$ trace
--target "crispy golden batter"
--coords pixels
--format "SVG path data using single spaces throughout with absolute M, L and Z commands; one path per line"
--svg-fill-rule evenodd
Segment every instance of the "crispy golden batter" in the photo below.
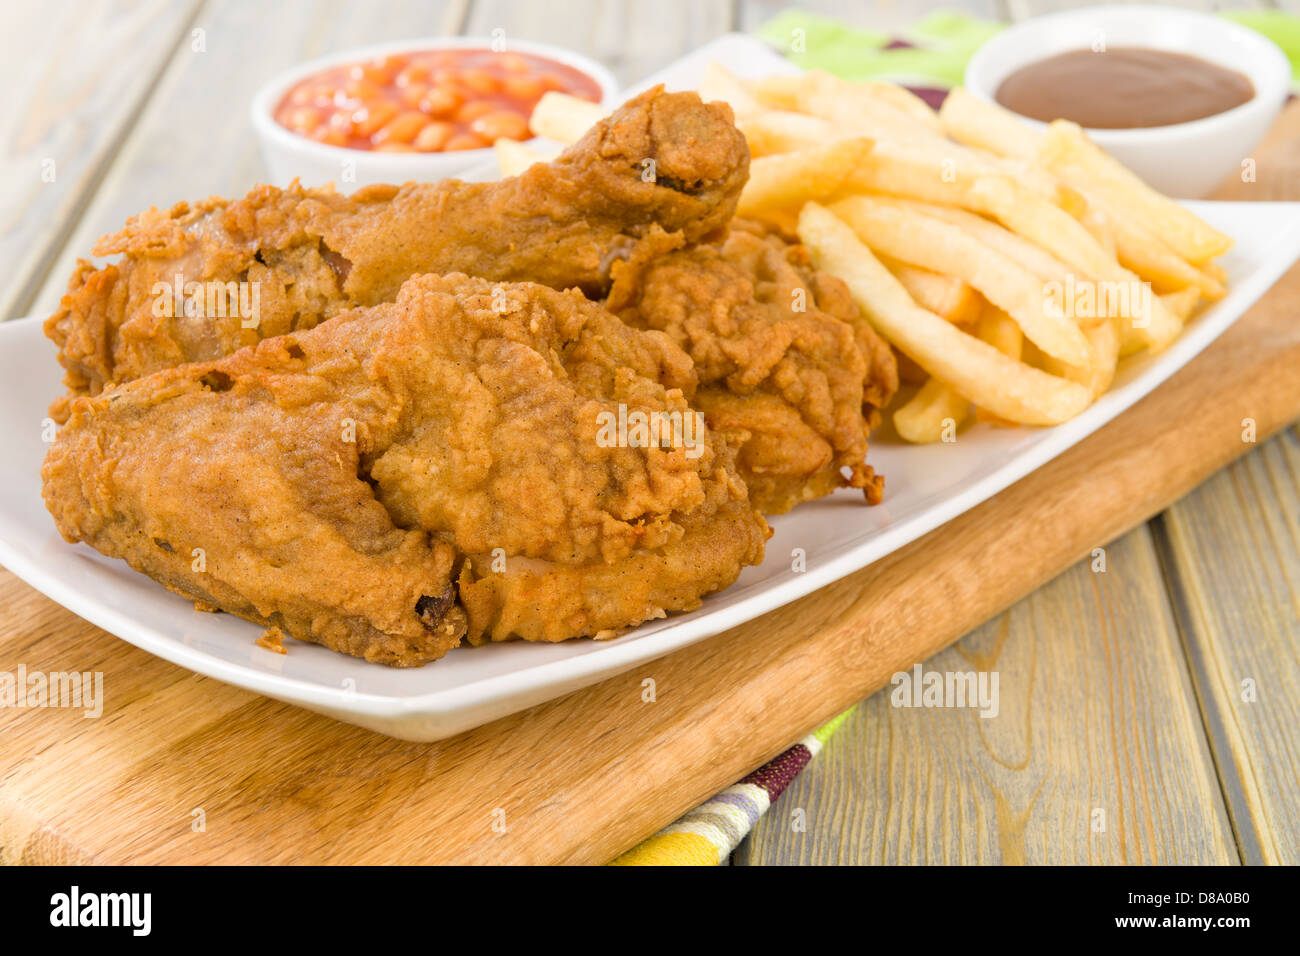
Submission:
M 666 93 L 657 87 L 628 103 L 548 165 L 535 165 L 519 177 L 491 183 L 440 182 L 368 187 L 348 197 L 327 189 L 257 187 L 242 200 L 213 199 L 144 213 L 94 247 L 96 256 L 124 255 L 101 269 L 81 260 L 59 308 L 46 322 L 46 333 L 59 347 L 70 398 L 185 362 L 214 360 L 267 337 L 311 327 L 352 307 L 392 301 L 402 283 L 415 274 L 460 272 L 496 280 L 524 280 L 601 295 L 607 286 L 609 268 L 654 226 L 693 242 L 721 233 L 731 216 L 748 171 L 748 149 L 725 104 L 703 104 L 694 93 Z M 177 285 L 186 283 L 204 282 L 200 315 L 186 315 L 163 290 Z M 66 398 L 50 409 L 60 422 L 66 416 Z M 250 316 L 254 287 L 257 316 Z M 250 283 L 243 290 L 224 283 Z
M 617 112 L 553 162 L 499 183 L 372 187 L 347 198 L 329 190 L 258 188 L 244 198 L 147 212 L 94 250 L 123 257 L 100 270 L 82 262 L 46 332 L 59 344 L 70 393 L 51 409 L 67 421 L 42 469 L 46 503 L 63 535 L 124 560 L 206 610 L 226 610 L 263 625 L 272 649 L 284 634 L 388 665 L 419 666 L 463 642 L 610 636 L 671 611 L 691 609 L 762 558 L 769 514 L 851 485 L 878 502 L 882 482 L 865 463 L 868 431 L 897 386 L 896 362 L 837 279 L 815 272 L 803 247 L 743 222 L 726 235 L 748 168 L 748 151 L 726 108 L 654 89 Z M 224 313 L 158 314 L 159 288 L 227 289 Z M 232 305 L 242 282 L 258 290 L 258 321 L 248 324 Z
M 519 637 L 547 641 L 614 632 L 671 611 L 694 608 L 705 593 L 731 584 L 743 566 L 760 561 L 767 525 L 749 503 L 726 446 L 705 429 L 668 445 L 609 440 L 608 416 L 635 412 L 692 415 L 682 393 L 695 385 L 692 362 L 665 334 L 634 330 L 580 296 L 529 283 L 506 284 L 455 276 L 419 276 L 402 287 L 396 302 L 348 312 L 314 329 L 273 338 L 223 359 L 166 369 L 91 398 L 78 398 L 42 469 L 46 503 L 64 536 L 124 560 L 205 609 L 223 609 L 293 636 L 370 660 L 407 667 L 436 659 L 467 636 L 473 642 Z
M 700 388 L 690 399 L 716 430 L 745 435 L 736 460 L 755 507 L 777 514 L 846 485 L 864 489 L 869 501 L 880 501 L 881 480 L 865 462 L 868 431 L 898 386 L 897 371 L 889 346 L 863 321 L 843 282 L 812 269 L 806 250 L 749 224 L 739 224 L 724 243 L 674 251 L 646 248 L 616 269 L 608 306 L 635 327 L 664 331 L 694 362 Z M 681 245 L 675 237 L 664 237 L 660 246 Z

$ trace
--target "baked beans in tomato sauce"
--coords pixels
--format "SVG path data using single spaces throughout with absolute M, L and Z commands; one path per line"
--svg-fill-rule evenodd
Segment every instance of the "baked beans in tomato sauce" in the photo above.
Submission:
M 569 66 L 543 57 L 511 51 L 497 52 L 487 49 L 446 49 L 385 56 L 360 63 L 332 67 L 298 82 L 284 97 L 274 112 L 276 121 L 295 133 L 329 145 L 356 149 L 395 152 L 436 152 L 484 148 L 499 138 L 529 139 L 528 119 L 544 92 L 556 90 L 598 103 L 602 95 L 596 80 Z

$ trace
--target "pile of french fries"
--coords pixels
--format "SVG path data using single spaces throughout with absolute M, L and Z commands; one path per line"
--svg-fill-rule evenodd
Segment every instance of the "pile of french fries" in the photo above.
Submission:
M 903 87 L 877 82 L 851 83 L 820 72 L 743 81 L 714 64 L 699 90 L 704 99 L 728 101 L 755 157 L 738 212 L 800 238 L 819 267 L 845 281 L 868 322 L 898 350 L 905 380 L 920 386 L 892 411 L 898 435 L 915 443 L 949 440 L 972 418 L 997 424 L 1054 425 L 1078 415 L 1110 387 L 1120 358 L 1143 349 L 1167 348 L 1202 302 L 1223 297 L 1226 274 L 1215 261 L 1233 241 L 1145 184 L 1088 140 L 1077 125 L 1059 120 L 1040 132 L 1001 108 L 955 89 L 937 113 Z M 605 113 L 594 104 L 550 92 L 538 105 L 530 122 L 536 135 L 572 143 Z M 503 174 L 513 174 L 543 157 L 517 142 L 497 143 Z

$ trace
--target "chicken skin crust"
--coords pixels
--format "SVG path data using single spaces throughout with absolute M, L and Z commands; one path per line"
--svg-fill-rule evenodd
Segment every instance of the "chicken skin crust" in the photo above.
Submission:
M 166 369 L 92 397 L 76 398 L 42 469 L 45 502 L 64 537 L 121 559 L 207 610 L 224 610 L 302 640 L 389 665 L 414 666 L 436 659 L 460 643 L 519 638 L 543 641 L 609 635 L 671 611 L 696 608 L 704 594 L 730 585 L 744 566 L 760 562 L 769 528 L 750 504 L 726 443 L 702 425 L 683 395 L 696 387 L 692 362 L 665 334 L 632 329 L 576 292 L 452 275 L 413 277 L 393 303 L 350 311 L 314 329 L 269 339 L 222 359 Z M 649 442 L 610 424 L 653 414 L 680 424 Z
M 767 514 L 780 513 L 845 486 L 862 488 L 869 502 L 879 502 L 883 482 L 865 462 L 868 434 L 899 385 L 893 352 L 865 321 L 842 281 L 813 269 L 806 249 L 751 223 L 738 221 L 725 242 L 688 249 L 653 249 L 649 244 L 617 268 L 607 306 L 631 326 L 664 332 L 693 359 L 699 384 L 689 400 L 704 413 L 712 429 L 739 436 L 737 464 L 755 506 Z M 678 237 L 662 236 L 660 247 L 681 246 Z
M 529 281 L 599 296 L 607 290 L 610 267 L 653 228 L 677 235 L 687 244 L 723 234 L 748 174 L 749 151 L 726 103 L 704 104 L 695 93 L 667 93 L 656 87 L 634 99 L 595 126 L 551 164 L 536 164 L 518 177 L 489 183 L 439 182 L 365 187 L 349 197 L 328 189 L 258 187 L 238 201 L 217 198 L 143 213 L 93 247 L 94 255 L 123 257 L 101 268 L 81 259 L 57 311 L 46 320 L 45 332 L 57 345 L 69 393 L 50 407 L 56 421 L 66 420 L 68 399 L 187 362 L 214 360 L 265 338 L 308 328 L 352 308 L 392 301 L 407 278 L 420 273 L 463 273 L 494 280 Z

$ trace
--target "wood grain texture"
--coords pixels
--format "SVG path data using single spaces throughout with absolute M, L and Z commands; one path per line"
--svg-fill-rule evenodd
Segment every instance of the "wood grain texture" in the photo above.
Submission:
M 1221 664 L 1227 654 L 1229 670 L 1249 660 L 1285 654 L 1290 663 L 1300 657 L 1300 628 L 1294 624 L 1300 593 L 1296 586 L 1295 525 L 1286 492 L 1300 480 L 1291 456 L 1271 449 L 1286 448 L 1292 430 L 1241 461 L 1151 525 L 1172 585 L 1172 601 L 1187 647 L 1179 666 L 1194 673 L 1202 735 L 1210 746 L 1240 859 L 1248 863 L 1294 859 L 1300 852 L 1297 752 L 1297 668 L 1284 665 L 1276 682 L 1287 696 L 1278 717 L 1288 730 L 1273 734 L 1273 722 L 1242 721 L 1234 712 L 1234 702 L 1241 705 L 1239 685 L 1233 697 Z M 761 821 L 735 855 L 740 863 L 826 862 L 839 858 L 840 851 L 817 839 L 802 839 L 786 827 L 791 801 L 802 801 L 811 817 L 823 817 L 880 801 L 881 788 L 853 799 L 835 775 L 854 772 L 860 761 L 847 756 L 837 763 L 833 757 L 779 802 L 770 821 Z M 1229 180 L 1216 197 L 1244 201 L 1287 200 L 1300 196 L 1300 166 L 1295 165 L 1300 141 L 1300 104 L 1291 104 L 1255 152 L 1258 159 L 1256 181 Z M 978 753 L 980 747 L 966 739 L 953 740 L 949 725 L 931 721 L 922 725 L 937 737 L 893 757 L 895 770 L 904 781 L 918 773 L 913 764 L 927 765 L 936 749 L 960 745 L 963 753 Z M 1235 472 L 1251 473 L 1262 466 L 1285 490 L 1272 497 L 1205 496 Z M 903 860 L 898 843 L 879 842 L 889 834 L 874 830 L 850 838 L 851 854 L 862 860 Z M 838 733 L 827 753 L 854 752 L 877 745 L 857 734 L 874 732 L 864 716 Z M 1206 576 L 1203 567 L 1222 561 L 1274 584 L 1263 601 L 1257 589 L 1236 588 L 1238 575 Z M 1269 571 L 1260 572 L 1261 556 L 1239 529 L 1264 527 L 1275 546 Z M 1076 698 L 1089 689 L 1062 672 L 1060 681 L 1047 691 L 1051 700 Z M 1167 593 L 1166 580 L 1148 563 L 1146 579 L 1132 583 L 1153 593 Z M 945 854 L 969 848 L 960 829 L 941 831 Z M 1256 630 L 1224 630 L 1223 620 L 1239 620 L 1243 614 L 1266 622 Z M 1152 778 L 1163 776 L 1169 768 L 1153 762 L 1145 773 Z M 999 827 L 1003 817 L 986 811 L 986 826 Z M 879 694 L 866 705 L 873 714 L 885 706 Z M 1069 844 L 1056 847 L 1063 863 L 1072 858 Z M 1168 642 L 1178 632 L 1162 626 L 1160 640 Z M 1086 630 L 1083 639 L 1094 643 L 1106 635 Z M 1189 738 L 1187 747 L 1204 754 L 1204 744 Z M 1220 535 L 1225 519 L 1237 533 Z M 968 773 L 972 764 L 958 759 L 958 766 Z M 1108 768 L 1089 764 L 1089 769 L 1105 774 Z M 1037 603 L 1042 595 L 1034 594 L 1026 603 Z M 1083 571 L 1078 565 L 1063 580 Z M 1170 526 L 1184 533 L 1171 537 Z M 1088 733 L 1086 725 L 1071 732 Z
M 1282 113 L 1264 141 L 1253 151 L 1255 163 L 1253 180 L 1240 175 L 1229 179 L 1219 187 L 1214 198 L 1236 201 L 1295 201 L 1300 197 L 1300 109 L 1294 101 Z
M 161 69 L 177 47 L 199 1 L 143 0 L 139 2 L 107 2 L 86 6 L 70 4 L 13 3 L 0 6 L 0 28 L 10 55 L 0 58 L 0 89 L 5 90 L 5 107 L 0 113 L 0 260 L 6 264 L 5 282 L 0 285 L 0 321 L 24 314 L 57 252 L 91 196 L 117 145 L 132 127 Z M 123 69 L 123 51 L 129 51 L 131 69 Z
M 5 858 L 37 861 L 74 854 L 106 862 L 604 862 L 777 753 L 821 722 L 884 685 L 890 675 L 934 654 L 1093 550 L 1157 512 L 1243 452 L 1239 423 L 1248 408 L 1265 436 L 1300 416 L 1300 343 L 1291 318 L 1300 307 L 1300 274 L 1294 271 L 1202 356 L 1128 413 L 1034 474 L 905 549 L 792 605 L 630 673 L 437 744 L 402 743 L 202 680 L 115 641 L 10 579 L 5 584 L 6 605 L 26 623 L 0 638 L 0 671 L 35 660 L 78 662 L 100 657 L 109 663 L 105 716 L 93 722 L 64 711 L 0 712 L 6 747 L 0 776 Z M 185 815 L 204 807 L 208 829 L 192 835 Z M 651 676 L 658 686 L 657 703 L 641 702 L 641 681 Z M 504 832 L 491 826 L 503 813 Z
M 1209 352 L 1114 425 L 981 507 L 880 564 L 753 623 L 629 674 L 438 744 L 403 744 L 183 672 L 83 623 L 0 570 L 0 670 L 101 668 L 107 675 L 105 716 L 87 721 L 74 712 L 0 710 L 0 861 L 275 862 L 605 861 L 786 747 L 814 726 L 1001 610 L 1075 559 L 1159 510 L 1243 449 L 1235 440 L 1245 406 L 1253 409 L 1262 437 L 1300 414 L 1295 376 L 1300 351 L 1292 318 L 1300 310 L 1300 273 L 1293 273 Z M 248 49 L 228 46 L 244 63 L 262 58 L 269 76 L 278 43 L 287 62 L 335 43 L 435 32 L 427 23 L 440 17 L 452 29 L 478 22 L 460 3 L 430 13 L 428 5 L 365 5 L 341 25 L 314 5 L 309 14 L 268 20 Z M 151 186 L 132 182 L 123 163 L 137 163 L 135 176 L 185 184 L 164 166 L 189 162 L 186 181 L 257 178 L 252 138 L 222 142 L 231 151 L 228 168 L 180 139 L 181 159 L 154 158 L 141 143 L 118 161 L 116 186 L 151 190 L 123 214 L 159 199 Z M 186 89 L 202 96 L 212 116 L 228 118 L 239 90 L 172 65 L 153 103 L 171 98 L 148 119 L 154 148 L 169 148 Z M 554 22 L 568 22 L 558 39 L 571 45 L 589 19 L 542 7 Z M 657 31 L 662 24 L 652 7 L 607 30 Z M 90 239 L 121 222 L 102 196 Z M 1166 819 L 1134 811 L 1133 832 L 1162 832 Z M 658 704 L 641 703 L 641 679 L 657 680 Z M 1195 785 L 1176 804 L 1183 812 L 1196 805 Z M 1007 803 L 1013 825 L 1024 805 Z M 204 9 L 220 22 L 225 4 Z
M 1105 572 L 1097 573 L 1091 560 L 1083 561 L 924 664 L 926 672 L 997 673 L 997 716 L 981 717 L 975 709 L 895 708 L 889 685 L 869 699 L 765 816 L 734 856 L 737 864 L 1222 864 L 1238 860 L 1149 532 L 1142 526 L 1105 549 Z
M 1162 516 L 1165 559 L 1181 617 L 1196 686 L 1207 720 L 1217 731 L 1212 737 L 1219 765 L 1235 779 L 1229 800 L 1238 831 L 1247 834 L 1255 862 L 1300 864 L 1300 444 L 1298 431 L 1291 429 L 1219 474 Z
M 188 37 L 170 61 L 132 133 L 121 146 L 87 210 L 54 265 L 30 312 L 45 316 L 57 305 L 77 257 L 86 256 L 97 238 L 122 227 L 127 218 L 151 206 L 165 208 L 180 200 L 194 201 L 211 195 L 240 196 L 266 176 L 246 107 L 256 90 L 276 73 L 299 62 L 339 49 L 413 36 L 435 35 L 458 30 L 466 12 L 463 3 L 392 0 L 361 4 L 338 0 L 298 0 L 260 5 L 239 0 L 211 0 L 195 15 L 191 29 L 202 30 L 200 45 Z

